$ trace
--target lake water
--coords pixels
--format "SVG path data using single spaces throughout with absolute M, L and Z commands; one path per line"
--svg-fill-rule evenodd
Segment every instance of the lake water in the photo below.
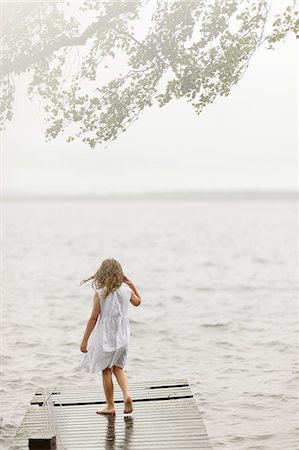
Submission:
M 92 305 L 92 290 L 89 285 L 79 286 L 80 280 L 92 274 L 104 258 L 114 257 L 122 263 L 125 273 L 136 285 L 143 297 L 142 307 L 130 309 L 131 341 L 126 369 L 129 379 L 134 381 L 188 378 L 215 450 L 294 450 L 296 446 L 297 422 L 296 322 L 297 314 L 297 253 L 296 202 L 292 200 L 213 200 L 207 201 L 46 201 L 8 201 L 4 203 L 3 250 L 4 275 L 3 280 L 2 322 L 1 449 L 7 449 L 37 387 L 70 384 L 100 383 L 100 375 L 90 373 L 79 367 L 82 356 L 79 347 Z

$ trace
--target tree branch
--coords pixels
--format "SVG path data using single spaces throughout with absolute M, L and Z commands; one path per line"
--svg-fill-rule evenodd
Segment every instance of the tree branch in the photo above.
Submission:
M 144 49 L 146 53 L 150 55 L 152 58 L 156 58 L 160 60 L 163 64 L 171 68 L 172 68 L 170 64 L 161 57 L 160 55 L 152 53 L 146 45 L 136 39 L 133 35 L 126 31 L 118 30 L 117 28 L 113 27 L 112 27 L 115 31 L 117 34 L 121 34 L 127 36 L 132 40 L 139 46 Z
M 82 46 L 86 44 L 87 40 L 96 34 L 99 29 L 104 29 L 110 26 L 109 21 L 116 17 L 115 11 L 113 9 L 109 14 L 99 17 L 97 21 L 89 25 L 80 36 L 71 37 L 63 36 L 56 41 L 43 48 L 35 48 L 33 53 L 29 55 L 21 54 L 15 61 L 7 61 L 2 58 L 0 61 L 1 66 L 0 74 L 1 78 L 10 73 L 19 73 L 26 70 L 30 65 L 38 62 L 44 58 L 49 57 L 54 52 L 64 47 L 71 46 Z M 122 8 L 118 14 L 122 14 L 125 12 Z

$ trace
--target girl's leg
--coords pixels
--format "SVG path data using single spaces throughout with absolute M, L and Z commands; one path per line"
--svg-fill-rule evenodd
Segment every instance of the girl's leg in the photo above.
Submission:
M 105 407 L 97 409 L 96 413 L 101 414 L 111 414 L 115 413 L 114 400 L 114 395 L 113 397 L 114 389 L 112 378 L 112 370 L 109 368 L 107 368 L 102 371 L 102 380 L 107 404 Z
M 131 396 L 128 389 L 128 380 L 124 370 L 121 368 L 117 366 L 113 366 L 113 372 L 115 375 L 118 383 L 122 390 L 124 399 L 125 407 L 124 412 L 127 413 L 131 413 L 133 410 L 133 405 Z

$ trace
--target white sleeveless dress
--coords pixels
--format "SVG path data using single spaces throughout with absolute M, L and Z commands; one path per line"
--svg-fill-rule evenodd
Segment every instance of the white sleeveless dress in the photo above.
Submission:
M 128 309 L 131 296 L 131 290 L 127 284 L 123 282 L 118 289 L 108 294 L 104 299 L 102 295 L 103 289 L 95 289 L 99 297 L 101 312 L 87 342 L 87 354 L 85 352 L 81 362 L 81 366 L 94 373 L 105 369 L 114 365 L 123 368 L 126 362 L 130 332 L 128 314 Z

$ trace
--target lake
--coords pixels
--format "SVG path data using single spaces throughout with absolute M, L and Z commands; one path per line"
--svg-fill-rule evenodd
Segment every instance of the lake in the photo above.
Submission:
M 16 200 L 3 202 L 3 257 L 2 318 L 1 449 L 7 449 L 37 387 L 73 384 L 101 383 L 100 374 L 91 374 L 79 367 L 82 356 L 79 347 L 92 306 L 92 290 L 89 284 L 79 287 L 80 281 L 94 273 L 103 259 L 112 257 L 120 261 L 126 274 L 136 285 L 142 296 L 142 306 L 130 309 L 131 337 L 126 369 L 129 379 L 136 381 L 188 378 L 215 450 L 295 450 L 297 443 L 297 379 L 296 360 L 297 278 L 297 203 L 291 199 L 190 199 L 107 200 L 83 199 L 62 201 Z

